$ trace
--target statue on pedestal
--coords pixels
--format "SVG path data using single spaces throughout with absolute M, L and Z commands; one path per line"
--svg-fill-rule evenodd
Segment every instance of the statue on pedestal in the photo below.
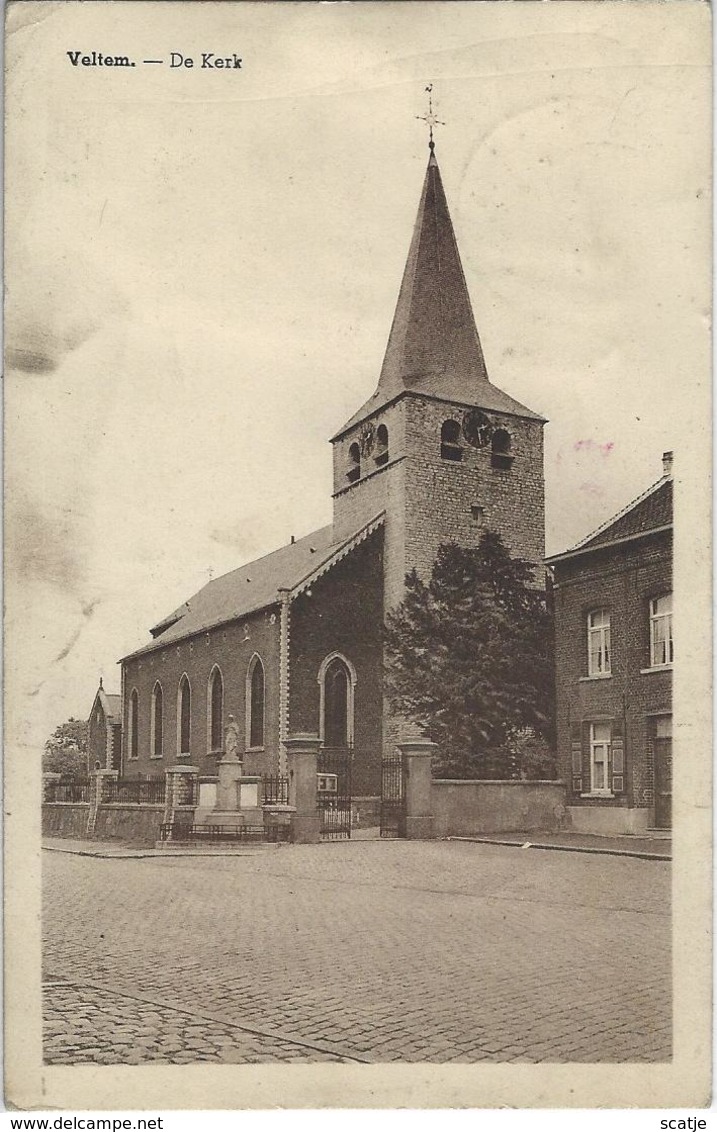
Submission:
M 239 728 L 233 715 L 229 713 L 225 732 L 224 759 L 229 759 L 233 761 L 239 761 L 239 749 L 240 735 Z

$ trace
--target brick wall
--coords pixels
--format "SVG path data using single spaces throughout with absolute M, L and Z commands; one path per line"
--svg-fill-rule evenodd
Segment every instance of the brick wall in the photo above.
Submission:
M 158 776 L 177 761 L 177 698 L 180 679 L 186 672 L 191 686 L 191 761 L 204 774 L 216 773 L 217 757 L 209 751 L 208 720 L 208 680 L 215 663 L 221 669 L 224 689 L 224 723 L 231 712 L 240 728 L 241 752 L 245 752 L 246 682 L 248 666 L 255 652 L 262 658 L 265 675 L 265 750 L 244 754 L 244 773 L 276 773 L 278 768 L 279 738 L 279 607 L 275 606 L 180 642 L 167 644 L 141 656 L 124 662 L 124 734 L 128 735 L 128 707 L 132 689 L 137 688 L 139 704 L 138 759 L 129 759 L 125 750 L 123 773 L 125 777 Z M 158 759 L 150 757 L 151 697 L 156 680 L 160 682 L 163 690 L 163 757 Z
M 382 560 L 383 532 L 379 529 L 342 561 L 311 585 L 310 593 L 301 594 L 292 602 L 290 640 L 289 732 L 319 733 L 320 691 L 317 677 L 322 661 L 333 652 L 339 652 L 350 661 L 356 672 L 354 711 L 354 756 L 353 795 L 371 795 L 380 793 L 381 722 L 382 718 Z
M 555 592 L 558 774 L 569 784 L 569 805 L 582 805 L 654 807 L 654 789 L 651 741 L 655 714 L 671 711 L 672 674 L 669 670 L 641 671 L 650 665 L 649 600 L 672 590 L 672 533 L 665 532 L 603 551 L 596 551 L 555 565 L 556 586 Z M 613 799 L 582 799 L 571 788 L 572 742 L 581 745 L 584 779 L 589 765 L 587 722 L 602 718 L 623 727 L 626 769 L 625 790 Z M 604 608 L 610 611 L 611 673 L 608 678 L 588 679 L 587 618 L 589 611 Z

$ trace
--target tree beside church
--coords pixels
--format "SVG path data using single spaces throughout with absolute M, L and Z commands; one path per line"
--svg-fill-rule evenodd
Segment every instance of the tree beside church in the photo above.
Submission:
M 544 590 L 536 589 L 534 565 L 510 556 L 497 532 L 484 531 L 477 549 L 450 544 L 441 545 L 428 583 L 424 583 L 415 570 L 406 578 L 406 596 L 397 610 L 388 613 L 386 633 L 386 679 L 393 709 L 418 724 L 439 747 L 433 771 L 447 778 L 484 778 L 550 777 L 552 772 L 553 706 L 552 620 Z

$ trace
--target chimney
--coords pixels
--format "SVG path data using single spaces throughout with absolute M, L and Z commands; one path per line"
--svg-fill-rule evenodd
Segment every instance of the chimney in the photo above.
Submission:
M 668 451 L 663 453 L 662 459 L 663 465 L 663 477 L 672 477 L 673 459 L 673 451 Z

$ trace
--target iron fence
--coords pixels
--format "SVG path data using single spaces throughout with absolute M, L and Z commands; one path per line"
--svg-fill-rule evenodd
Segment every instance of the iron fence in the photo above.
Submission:
M 50 802 L 77 803 L 89 803 L 90 780 L 86 778 L 82 779 L 66 779 L 47 783 L 45 787 L 45 801 Z
M 276 776 L 264 775 L 262 779 L 264 804 L 277 805 L 289 805 L 289 778 L 285 776 Z
M 325 840 L 349 839 L 351 835 L 351 813 L 353 748 L 343 748 L 323 747 L 319 750 L 317 764 L 318 777 L 317 788 L 317 805 L 320 815 L 320 839 Z
M 288 842 L 290 838 L 290 826 L 276 824 L 257 826 L 241 825 L 235 826 L 214 824 L 208 825 L 191 825 L 180 823 L 163 823 L 160 827 L 160 840 L 178 843 L 189 843 L 208 842 L 214 844 L 219 842 L 232 843 L 263 842 Z
M 385 838 L 400 838 L 406 836 L 406 774 L 404 761 L 401 755 L 382 759 L 380 822 L 380 837 Z
M 140 804 L 163 804 L 165 800 L 166 788 L 166 780 L 161 778 L 142 780 L 135 780 L 109 779 L 105 788 L 105 802 Z

